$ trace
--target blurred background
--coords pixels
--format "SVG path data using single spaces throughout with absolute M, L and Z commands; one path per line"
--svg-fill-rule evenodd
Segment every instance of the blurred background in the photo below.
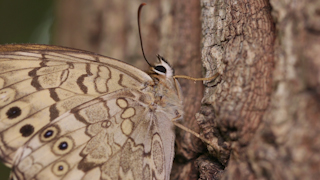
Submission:
M 40 1 L 32 0 L 27 1 L 19 0 L 0 0 L 0 44 L 13 43 L 34 43 L 47 44 L 51 41 L 49 40 L 53 19 L 53 0 Z
M 53 0 L 47 0 L 43 1 L 35 0 L 30 0 L 26 1 L 22 0 L 0 0 L 0 44 L 17 43 L 27 43 L 48 44 L 50 43 L 51 29 L 53 22 Z M 0 164 L 0 180 L 7 180 L 11 170 L 1 163 Z

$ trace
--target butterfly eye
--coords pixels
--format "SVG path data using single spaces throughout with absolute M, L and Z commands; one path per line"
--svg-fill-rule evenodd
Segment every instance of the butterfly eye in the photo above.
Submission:
M 164 66 L 160 65 L 159 66 L 155 66 L 155 68 L 154 69 L 162 73 L 166 73 L 166 68 Z

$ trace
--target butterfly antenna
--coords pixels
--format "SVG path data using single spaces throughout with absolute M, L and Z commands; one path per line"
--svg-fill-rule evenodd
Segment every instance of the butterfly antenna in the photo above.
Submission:
M 138 26 L 140 41 L 142 53 L 145 60 L 151 68 L 152 65 L 148 62 L 148 61 L 146 57 L 144 52 L 142 38 L 141 34 L 140 21 L 140 16 L 141 10 L 144 5 L 146 5 L 146 3 L 141 3 L 138 10 Z

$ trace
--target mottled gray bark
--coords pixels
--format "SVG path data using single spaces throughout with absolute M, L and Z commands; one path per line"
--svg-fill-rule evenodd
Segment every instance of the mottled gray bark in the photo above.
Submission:
M 319 84 L 320 62 L 319 64 L 320 24 L 319 11 L 320 3 L 315 1 L 270 1 L 270 5 L 268 1 L 208 1 L 202 0 L 204 40 L 203 57 L 207 69 L 212 70 L 216 69 L 221 75 L 221 81 L 216 85 L 216 89 L 207 89 L 206 99 L 208 106 L 203 107 L 206 113 L 201 117 L 207 127 L 210 122 L 213 127 L 212 140 L 218 142 L 219 146 L 211 151 L 218 157 L 221 163 L 226 165 L 221 179 L 317 179 L 320 173 L 319 138 L 319 108 Z M 215 112 L 217 116 L 213 117 L 209 112 Z M 229 161 L 227 154 L 231 151 Z M 205 133 L 208 137 L 211 133 Z M 217 171 L 213 165 L 213 171 Z M 210 169 L 210 165 L 205 168 Z

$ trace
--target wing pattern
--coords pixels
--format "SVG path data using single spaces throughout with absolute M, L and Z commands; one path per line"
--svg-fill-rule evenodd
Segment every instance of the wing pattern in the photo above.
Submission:
M 103 179 L 107 180 L 120 179 L 169 179 L 173 159 L 174 135 L 173 125 L 170 120 L 177 115 L 172 112 L 182 109 L 173 103 L 171 107 L 161 102 L 162 97 L 170 90 L 154 82 L 153 78 L 136 68 L 113 59 L 87 52 L 71 49 L 52 46 L 36 45 L 25 46 L 21 45 L 0 46 L 0 158 L 7 165 L 13 168 L 12 179 Z M 166 93 L 159 95 L 159 90 Z M 170 110 L 169 115 L 165 112 Z

